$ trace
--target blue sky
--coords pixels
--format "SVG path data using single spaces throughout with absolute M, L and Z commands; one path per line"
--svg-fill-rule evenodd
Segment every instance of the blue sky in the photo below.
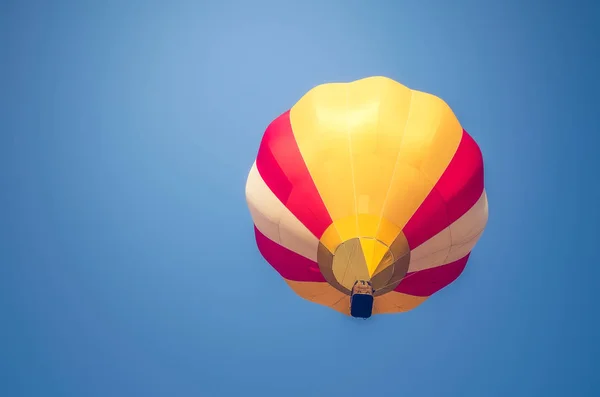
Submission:
M 0 395 L 13 397 L 224 396 L 346 396 L 355 392 L 410 396 L 589 396 L 600 395 L 597 290 L 599 277 L 597 247 L 599 188 L 598 134 L 599 6 L 590 1 L 527 2 L 523 1 L 251 1 L 103 1 L 4 1 L 0 6 L 0 314 Z M 490 207 L 489 223 L 461 278 L 410 313 L 358 321 L 298 298 L 261 258 L 254 244 L 251 220 L 244 199 L 245 179 L 266 125 L 317 84 L 383 75 L 444 98 L 483 150 Z

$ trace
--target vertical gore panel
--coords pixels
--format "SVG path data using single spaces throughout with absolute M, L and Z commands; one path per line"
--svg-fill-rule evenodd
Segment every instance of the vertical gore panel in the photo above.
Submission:
M 283 114 L 273 121 L 266 130 L 261 143 L 257 157 L 257 167 L 261 176 L 267 185 L 277 197 L 294 215 L 300 221 L 319 239 L 325 230 L 332 222 L 328 212 L 323 203 L 301 155 L 293 134 L 288 111 Z
M 484 186 L 483 161 L 481 152 L 475 141 L 463 130 L 461 142 L 452 160 L 433 189 L 408 222 L 403 230 L 409 242 L 410 248 L 414 249 L 443 230 L 458 219 L 470 209 L 481 196 Z

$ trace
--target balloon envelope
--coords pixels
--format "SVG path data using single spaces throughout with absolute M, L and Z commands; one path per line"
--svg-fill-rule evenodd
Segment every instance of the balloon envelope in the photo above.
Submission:
M 263 257 L 299 296 L 346 314 L 350 313 L 350 292 L 356 280 L 369 280 L 374 288 L 373 314 L 401 312 L 411 310 L 454 281 L 464 269 L 471 251 L 484 230 L 488 215 L 488 205 L 484 185 L 483 158 L 478 145 L 462 127 L 449 106 L 438 97 L 414 90 L 386 77 L 371 77 L 352 82 L 324 84 L 311 89 L 290 109 L 274 120 L 266 129 L 246 183 L 246 198 L 253 219 L 257 246 Z

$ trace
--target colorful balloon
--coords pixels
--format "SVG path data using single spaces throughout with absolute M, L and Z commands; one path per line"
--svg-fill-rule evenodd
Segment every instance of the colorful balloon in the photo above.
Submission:
M 483 232 L 488 219 L 488 205 L 484 184 L 483 158 L 478 145 L 462 127 L 449 106 L 436 96 L 410 89 L 395 81 L 384 77 L 371 77 L 348 83 L 323 84 L 312 89 L 291 108 L 273 121 L 266 129 L 246 183 L 246 198 L 254 223 L 257 246 L 263 257 L 298 295 L 313 302 L 328 306 L 344 314 L 365 318 L 375 314 L 403 312 L 413 309 L 457 278 L 465 267 L 471 251 Z

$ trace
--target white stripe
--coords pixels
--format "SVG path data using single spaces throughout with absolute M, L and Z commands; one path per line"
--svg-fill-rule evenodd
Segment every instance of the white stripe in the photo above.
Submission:
M 254 224 L 260 232 L 273 241 L 294 252 L 316 262 L 319 241 L 289 210 L 275 195 L 268 187 L 259 173 L 255 162 L 249 173 L 246 185 L 246 199 Z
M 449 226 L 411 252 L 411 261 L 409 267 L 409 272 L 423 270 L 451 263 L 465 256 L 473 249 L 483 232 L 487 223 L 488 217 L 488 204 L 485 189 L 477 202 L 462 216 Z

